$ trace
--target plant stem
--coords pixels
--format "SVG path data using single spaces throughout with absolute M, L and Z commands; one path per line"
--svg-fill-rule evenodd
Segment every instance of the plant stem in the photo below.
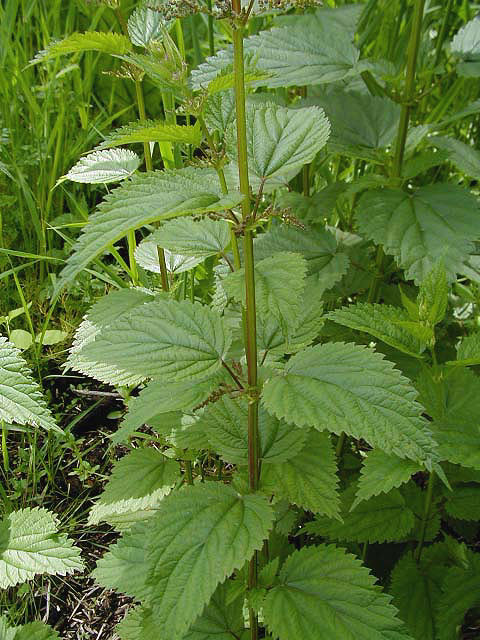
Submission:
M 244 257 L 246 300 L 246 350 L 249 404 L 248 405 L 248 462 L 249 484 L 251 491 L 256 491 L 258 487 L 259 474 L 258 457 L 258 412 L 256 314 L 254 261 L 252 232 L 248 227 L 248 222 L 251 215 L 250 189 L 248 168 L 245 89 L 243 35 L 243 25 L 238 24 L 233 28 L 234 72 L 238 158 L 240 190 L 244 197 L 242 204 L 242 215 L 247 227 L 244 236 Z M 257 587 L 257 556 L 256 552 L 250 562 L 248 582 L 249 590 Z M 258 617 L 251 607 L 249 611 L 251 640 L 258 640 Z M 241 12 L 241 0 L 232 0 L 233 12 L 240 16 Z
M 447 5 L 444 11 L 444 15 L 441 28 L 439 33 L 437 37 L 435 54 L 434 67 L 438 65 L 440 58 L 444 41 L 447 34 L 448 24 L 450 15 L 453 5 L 453 0 L 447 0 Z
M 405 85 L 404 95 L 396 141 L 393 165 L 391 175 L 397 179 L 401 177 L 412 104 L 415 96 L 415 81 L 417 61 L 422 28 L 425 0 L 415 0 L 414 11 L 412 21 L 412 27 L 408 46 Z M 368 303 L 377 302 L 379 294 L 385 255 L 382 247 L 380 245 L 377 250 L 376 263 L 376 271 L 371 283 L 368 298 Z
M 434 482 L 435 478 L 435 472 L 430 472 L 425 500 L 424 511 L 418 545 L 415 551 L 414 557 L 417 564 L 420 560 L 422 549 L 425 539 L 427 524 L 432 502 Z
M 212 8 L 212 0 L 207 0 L 207 5 L 209 10 L 208 19 L 208 30 L 209 48 L 209 52 L 210 56 L 214 56 L 215 54 L 214 34 L 213 17 L 211 14 Z

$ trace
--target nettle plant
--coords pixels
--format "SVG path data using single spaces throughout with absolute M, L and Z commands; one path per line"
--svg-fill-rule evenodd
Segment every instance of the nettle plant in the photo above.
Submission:
M 421 97 L 416 88 L 416 68 L 424 32 L 424 0 L 416 0 L 400 30 L 407 54 L 397 68 L 379 59 L 362 57 L 353 37 L 360 19 L 368 22 L 376 3 L 310 9 L 277 16 L 287 3 L 151 2 L 139 6 L 127 21 L 112 0 L 125 33 L 77 33 L 42 52 L 37 61 L 85 50 L 105 51 L 123 61 L 117 74 L 135 83 L 140 120 L 114 131 L 65 177 L 87 183 L 126 180 L 106 196 L 80 236 L 58 282 L 58 291 L 109 250 L 130 279 L 91 307 L 75 338 L 68 365 L 122 391 L 129 408 L 113 441 L 138 443 L 116 466 L 90 517 L 90 523 L 110 522 L 122 535 L 99 562 L 94 575 L 99 584 L 127 593 L 137 603 L 117 630 L 122 640 L 279 638 L 283 640 L 454 640 L 480 601 L 480 557 L 471 550 L 480 517 L 480 382 L 472 366 L 480 364 L 480 334 L 465 336 L 460 317 L 449 310 L 460 290 L 475 310 L 478 275 L 474 242 L 480 235 L 480 219 L 476 197 L 453 181 L 425 185 L 421 175 L 446 163 L 461 164 L 463 142 L 442 135 L 444 111 L 410 127 L 412 108 Z M 201 10 L 210 29 L 214 17 L 231 44 L 189 73 L 180 19 Z M 446 52 L 447 63 L 465 75 L 478 75 L 478 19 L 462 29 Z M 142 88 L 144 76 L 157 86 L 166 118 L 148 122 Z M 123 145 L 144 143 L 146 172 L 137 172 L 142 159 Z M 277 27 L 244 37 L 256 25 L 276 21 Z M 114 244 L 128 238 L 128 263 Z M 459 274 L 464 278 L 460 288 L 451 289 Z

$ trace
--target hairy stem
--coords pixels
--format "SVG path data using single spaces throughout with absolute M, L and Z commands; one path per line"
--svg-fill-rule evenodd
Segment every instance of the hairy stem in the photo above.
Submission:
M 248 460 L 249 484 L 251 491 L 256 491 L 258 487 L 259 474 L 258 457 L 258 400 L 256 318 L 253 236 L 252 231 L 247 227 L 251 214 L 250 187 L 249 181 L 247 147 L 246 111 L 244 67 L 243 25 L 237 24 L 233 31 L 234 63 L 235 93 L 237 133 L 237 143 L 240 189 L 244 197 L 242 204 L 242 213 L 246 228 L 244 236 L 244 259 L 246 298 L 246 347 L 248 387 L 249 402 L 248 407 Z M 248 585 L 250 589 L 257 587 L 257 555 L 255 554 L 250 563 Z M 258 618 L 254 611 L 249 609 L 251 640 L 258 640 Z M 238 16 L 241 12 L 241 0 L 233 0 L 232 5 L 233 10 Z
M 421 529 L 420 533 L 419 540 L 414 556 L 415 560 L 417 563 L 420 561 L 422 549 L 425 541 L 426 530 L 432 502 L 434 482 L 435 480 L 435 473 L 432 471 L 429 476 L 426 494 L 425 498 L 424 511 L 422 519 Z
M 401 178 L 408 130 L 410 120 L 411 110 L 415 94 L 415 81 L 417 61 L 422 28 L 425 0 L 415 0 L 414 11 L 412 21 L 412 27 L 408 46 L 405 85 L 404 95 L 396 141 L 393 164 L 391 173 L 392 177 Z M 372 280 L 368 296 L 368 302 L 377 302 L 379 294 L 385 255 L 382 247 L 380 245 L 377 250 L 376 263 L 376 271 Z

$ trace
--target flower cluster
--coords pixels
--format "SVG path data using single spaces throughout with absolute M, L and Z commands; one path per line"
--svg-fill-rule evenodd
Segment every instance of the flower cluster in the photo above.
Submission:
M 258 0 L 258 5 L 260 10 L 263 11 L 275 9 L 280 10 L 286 10 L 295 7 L 304 9 L 311 7 L 320 6 L 323 4 L 322 0 Z

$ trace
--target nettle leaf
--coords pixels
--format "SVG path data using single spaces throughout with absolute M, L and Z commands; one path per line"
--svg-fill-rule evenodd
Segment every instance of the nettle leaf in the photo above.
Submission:
M 401 540 L 404 542 L 420 539 L 423 519 L 425 516 L 425 495 L 426 489 L 422 489 L 412 480 L 400 487 L 400 492 L 405 499 L 406 503 L 411 511 L 415 514 L 415 525 L 412 531 Z M 432 499 L 426 521 L 425 542 L 432 542 L 439 534 L 441 524 L 440 511 L 440 496 L 435 495 Z M 397 541 L 403 537 L 399 535 Z
M 261 483 L 262 490 L 286 499 L 291 503 L 313 512 L 322 514 L 334 518 L 339 517 L 340 509 L 340 502 L 338 492 L 337 464 L 334 449 L 328 434 L 312 430 L 308 435 L 303 449 L 298 453 L 280 464 L 269 465 L 262 468 Z
M 303 230 L 290 226 L 278 225 L 256 238 L 254 246 L 255 257 L 258 261 L 277 254 L 284 255 L 285 252 L 301 253 L 307 262 L 308 274 L 324 291 L 329 289 L 344 276 L 348 268 L 349 262 L 347 255 L 339 250 L 336 239 L 329 231 L 324 228 L 307 229 Z
M 164 634 L 173 640 L 180 640 L 211 598 L 218 584 L 224 581 L 234 570 L 242 567 L 262 545 L 273 523 L 273 510 L 266 498 L 258 495 L 239 496 L 232 487 L 218 483 L 187 487 L 170 495 L 161 503 L 157 516 L 151 520 L 149 562 L 152 568 L 148 582 L 151 591 L 149 599 L 160 634 Z
M 317 516 L 315 521 L 306 525 L 308 532 L 332 540 L 366 543 L 385 542 L 395 541 L 406 536 L 412 531 L 415 522 L 414 513 L 408 506 L 403 496 L 396 488 L 387 493 L 376 496 L 357 504 L 352 511 L 353 502 L 356 486 L 351 486 L 342 494 L 342 503 L 341 518 L 336 520 Z
M 480 521 L 480 486 L 462 486 L 456 488 L 446 496 L 445 510 L 451 517 L 463 520 L 472 521 Z
M 455 185 L 447 184 L 435 184 L 419 188 L 413 195 L 399 189 L 385 189 L 368 191 L 360 199 L 357 212 L 357 219 L 360 231 L 377 244 L 383 245 L 385 252 L 394 256 L 399 266 L 405 269 L 406 277 L 420 283 L 432 269 L 438 261 L 442 261 L 449 281 L 454 280 L 458 272 L 462 273 L 468 254 L 474 250 L 473 242 L 480 236 L 480 219 L 476 200 L 467 190 Z
M 90 51 L 95 51 L 115 55 L 122 55 L 132 50 L 132 46 L 128 38 L 124 35 L 110 32 L 101 32 L 92 31 L 83 33 L 74 33 L 62 40 L 53 42 L 44 50 L 37 54 L 31 63 L 34 64 L 52 59 L 62 55 L 74 53 L 80 53 Z
M 453 138 L 440 136 L 431 136 L 427 140 L 441 150 L 447 152 L 447 157 L 457 168 L 461 172 L 476 179 L 480 178 L 480 152 L 470 145 Z
M 143 304 L 154 301 L 154 294 L 148 290 L 136 288 L 124 288 L 109 293 L 98 300 L 91 306 L 86 316 L 90 322 L 100 329 L 106 328 L 114 322 Z
M 235 95 L 233 90 L 221 92 L 209 96 L 205 103 L 204 118 L 207 128 L 211 133 L 218 131 L 223 137 L 234 121 L 235 117 Z
M 369 452 L 364 460 L 358 483 L 358 489 L 356 494 L 356 498 L 352 506 L 352 510 L 362 501 L 377 495 L 390 492 L 393 488 L 397 488 L 410 480 L 411 476 L 420 470 L 418 464 L 407 459 L 403 459 L 393 455 L 390 455 L 380 450 L 374 450 Z
M 42 428 L 48 430 L 61 431 L 47 406 L 38 383 L 32 378 L 29 370 L 18 349 L 4 337 L 0 337 L 0 421 Z
M 460 29 L 453 39 L 451 46 L 452 53 L 462 61 L 457 64 L 457 71 L 459 75 L 469 77 L 476 77 L 480 76 L 480 19 L 476 16 Z
M 391 575 L 391 586 L 390 591 L 393 596 L 393 604 L 399 609 L 400 615 L 405 622 L 413 637 L 418 640 L 433 640 L 437 639 L 435 620 L 435 609 L 441 595 L 441 588 L 447 566 L 450 562 L 446 543 L 439 543 L 423 549 L 419 564 L 414 558 L 414 554 L 409 551 L 397 563 Z M 455 636 L 451 635 L 449 640 Z
M 128 22 L 128 33 L 131 41 L 134 45 L 147 48 L 152 42 L 159 41 L 163 39 L 164 30 L 169 28 L 172 22 L 164 19 L 161 13 L 145 6 L 140 6 L 130 16 Z
M 248 400 L 241 398 L 235 399 L 225 395 L 216 402 L 208 406 L 197 422 L 197 427 L 203 431 L 213 449 L 220 454 L 225 461 L 235 464 L 244 465 L 248 464 L 248 436 L 247 432 Z M 290 425 L 271 416 L 261 408 L 259 412 L 259 427 L 260 449 L 259 456 L 263 463 L 276 463 L 283 462 L 294 456 L 303 448 L 307 435 L 305 431 L 294 428 Z
M 141 241 L 135 250 L 135 258 L 139 266 L 148 271 L 155 273 L 161 273 L 158 251 L 158 246 L 154 239 L 154 232 Z M 192 269 L 203 262 L 203 258 L 199 257 L 185 256 L 172 253 L 168 250 L 164 250 L 164 255 L 167 271 L 172 274 L 178 274 L 183 273 Z
M 219 370 L 231 344 L 231 332 L 223 319 L 207 307 L 187 301 L 178 302 L 170 299 L 164 299 L 142 305 L 123 318 L 114 322 L 97 337 L 93 343 L 87 345 L 83 351 L 86 357 L 92 360 L 123 367 L 131 372 L 169 382 L 193 379 L 200 380 L 213 375 Z
M 438 601 L 437 618 L 438 640 L 450 640 L 458 636 L 458 631 L 468 610 L 480 604 L 480 559 L 478 555 L 468 550 L 468 566 L 465 570 L 454 566 L 447 571 L 442 587 L 442 596 Z
M 141 522 L 134 523 L 130 530 L 123 533 L 122 537 L 115 544 L 110 546 L 108 551 L 98 562 L 93 574 L 96 582 L 105 588 L 117 590 L 139 600 L 143 600 L 148 598 L 150 591 L 146 583 L 150 566 L 147 555 L 147 550 L 151 519 Z
M 287 363 L 283 374 L 268 378 L 263 391 L 263 402 L 269 412 L 301 427 L 314 427 L 321 431 L 326 429 L 339 435 L 344 432 L 355 438 L 367 440 L 371 445 L 391 454 L 421 462 L 430 462 L 435 444 L 421 416 L 423 409 L 416 401 L 416 392 L 405 377 L 378 353 L 367 347 L 341 343 L 329 343 L 308 348 L 292 357 Z
M 213 220 L 206 218 L 196 222 L 190 218 L 184 218 L 167 222 L 150 236 L 149 241 L 154 242 L 159 246 L 173 253 L 205 259 L 223 252 L 230 242 L 230 226 L 225 220 Z
M 448 299 L 449 287 L 447 281 L 447 276 L 442 263 L 438 263 L 426 276 L 421 285 L 417 300 L 419 320 L 429 327 L 433 327 L 441 322 L 445 316 L 448 304 Z
M 98 145 L 97 149 L 101 150 L 119 146 L 126 144 L 155 142 L 165 142 L 191 144 L 197 146 L 201 143 L 203 137 L 198 123 L 192 126 L 169 124 L 163 121 L 149 121 L 137 121 L 121 127 L 108 134 L 102 142 Z
M 47 625 L 37 621 L 16 628 L 15 634 L 12 638 L 12 640 L 60 640 L 60 637 L 57 632 Z M 9 640 L 8 635 L 6 640 Z
M 403 624 L 396 616 L 396 610 L 391 604 L 391 597 L 383 593 L 368 569 L 362 566 L 360 561 L 352 555 L 330 544 L 304 548 L 288 557 L 281 569 L 277 583 L 266 595 L 263 612 L 267 627 L 274 637 L 283 640 L 316 640 L 320 637 L 335 640 L 410 640 L 409 636 L 401 632 Z
M 317 91 L 311 96 L 301 104 L 314 104 L 323 108 L 332 126 L 332 135 L 328 143 L 328 148 L 335 152 L 362 158 L 376 162 L 380 162 L 381 155 L 378 150 L 387 148 L 392 144 L 397 131 L 400 112 L 400 106 L 389 99 L 358 92 L 337 88 L 330 90 Z
M 439 378 L 435 379 L 425 371 L 421 374 L 416 384 L 420 394 L 420 400 L 433 420 L 430 424 L 439 447 L 438 452 L 440 459 L 480 470 L 480 428 L 476 421 L 472 421 L 472 416 L 480 416 L 480 379 L 469 369 L 455 367 L 444 370 Z
M 480 331 L 462 339 L 457 346 L 457 359 L 454 361 L 450 361 L 446 364 L 452 365 L 471 366 L 480 364 Z
M 258 314 L 273 315 L 282 328 L 284 335 L 288 334 L 297 327 L 299 306 L 300 300 L 305 287 L 305 277 L 307 269 L 307 264 L 305 260 L 300 254 L 286 252 L 258 261 L 255 265 L 255 292 Z M 228 296 L 245 305 L 246 301 L 244 267 L 226 276 L 221 283 Z
M 310 163 L 318 152 L 324 147 L 330 134 L 330 125 L 323 111 L 317 107 L 294 109 L 271 104 L 247 104 L 247 148 L 250 172 L 261 182 L 284 175 L 287 181 L 296 175 L 304 165 Z M 236 140 L 236 128 L 233 124 L 227 135 L 227 151 L 232 159 L 237 157 Z
M 140 159 L 134 152 L 124 149 L 115 149 L 117 150 L 95 151 L 82 158 L 61 180 L 66 179 L 70 180 L 74 182 L 91 184 L 102 183 L 106 184 L 121 181 L 129 177 L 137 170 L 141 163 Z
M 113 443 L 119 443 L 124 441 L 135 431 L 161 414 L 191 410 L 205 401 L 219 384 L 221 380 L 221 376 L 214 376 L 204 381 L 167 383 L 155 381 L 150 381 L 137 397 L 133 397 L 128 404 L 128 412 L 122 422 L 119 429 L 112 437 Z
M 381 304 L 357 303 L 334 311 L 328 314 L 327 318 L 341 325 L 367 333 L 386 343 L 404 353 L 413 357 L 420 358 L 425 346 L 421 341 L 401 324 L 409 321 L 409 316 L 407 312 L 399 308 Z
M 167 458 L 158 450 L 152 448 L 142 449 L 134 450 L 115 463 L 112 473 L 102 493 L 89 514 L 88 524 L 96 524 L 102 520 L 108 521 L 110 515 L 143 510 L 154 509 L 158 504 L 170 491 L 179 477 L 178 464 L 173 460 Z
M 99 206 L 97 213 L 93 215 L 80 238 L 74 246 L 74 250 L 62 272 L 59 287 L 69 282 L 83 269 L 111 245 L 120 239 L 130 230 L 158 221 L 185 215 L 221 211 L 228 209 L 241 202 L 242 196 L 236 192 L 226 196 L 222 194 L 218 178 L 213 170 L 189 167 L 184 169 L 149 172 L 136 175 L 111 192 Z
M 42 508 L 37 507 L 32 509 L 28 508 L 13 512 L 3 518 L 0 524 L 0 587 L 5 588 L 19 584 L 33 578 L 38 574 L 60 575 L 65 576 L 83 568 L 80 552 L 67 537 L 58 533 L 58 519 L 54 514 Z

